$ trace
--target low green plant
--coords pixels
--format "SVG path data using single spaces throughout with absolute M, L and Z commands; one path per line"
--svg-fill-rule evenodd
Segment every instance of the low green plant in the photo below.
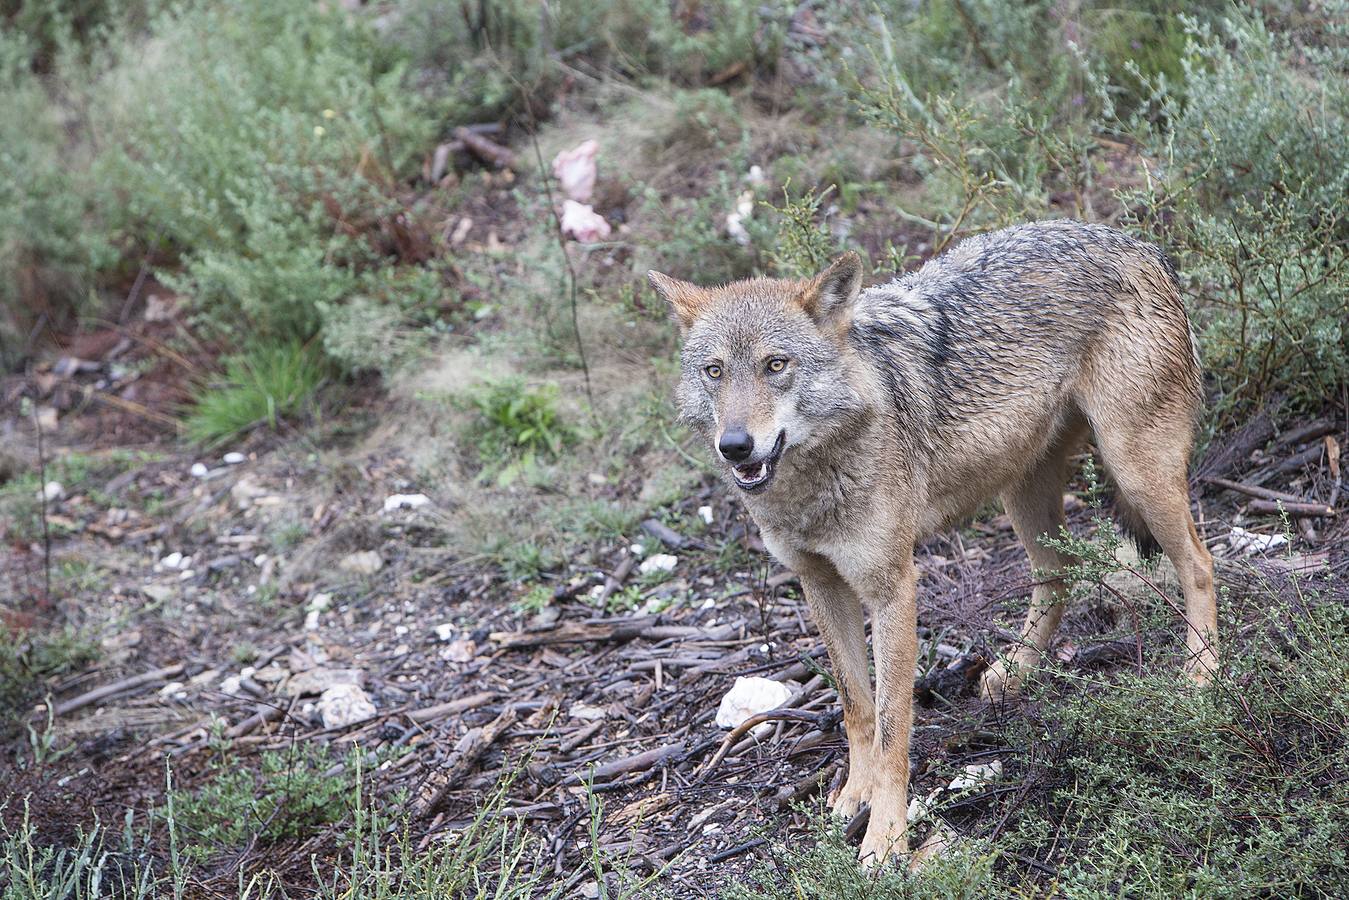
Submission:
M 1267 30 L 1262 21 L 1246 16 L 1227 20 L 1217 29 L 1192 21 L 1184 64 L 1183 98 L 1165 78 L 1150 82 L 1160 126 L 1150 140 L 1157 164 L 1146 187 L 1127 196 L 1136 229 L 1171 246 L 1199 303 L 1200 349 L 1216 390 L 1218 426 L 1229 424 L 1271 395 L 1282 394 L 1293 404 L 1313 409 L 1340 395 L 1349 373 L 1349 218 L 1343 198 L 1349 193 L 1349 88 L 1341 74 L 1349 60 L 1342 41 L 1304 47 Z
M 355 759 L 360 753 L 354 749 L 341 776 L 331 777 L 325 773 L 335 761 L 326 750 L 303 745 L 288 750 L 263 752 L 256 770 L 243 765 L 226 749 L 211 763 L 209 776 L 195 789 L 172 789 L 159 813 L 166 817 L 171 805 L 178 827 L 188 839 L 182 852 L 191 860 L 201 861 L 221 852 L 239 849 L 254 836 L 264 844 L 311 835 L 318 829 L 341 822 L 349 811 L 357 788 Z
M 580 435 L 579 430 L 564 419 L 558 407 L 558 387 L 552 382 L 530 386 L 521 378 L 504 378 L 484 382 L 469 396 L 468 403 L 475 415 L 469 436 L 485 469 L 498 473 L 498 483 L 507 484 L 533 465 L 536 459 L 551 459 Z
M 327 374 L 327 367 L 321 355 L 309 346 L 291 343 L 264 344 L 225 359 L 223 372 L 219 377 L 198 385 L 194 393 L 194 403 L 184 420 L 183 431 L 191 441 L 215 447 L 256 427 L 279 428 L 283 422 L 292 423 L 313 409 L 317 393 Z
M 44 685 L 48 680 L 77 670 L 97 658 L 97 646 L 75 628 L 26 628 L 0 625 L 0 699 L 0 736 L 17 727 L 20 720 L 42 695 Z
M 855 900 L 972 900 L 993 896 L 1003 896 L 994 873 L 997 851 L 983 842 L 968 840 L 957 845 L 948 852 L 934 856 L 915 874 L 890 866 L 872 872 L 858 864 L 857 849 L 844 838 L 844 824 L 832 819 L 821 804 L 798 808 L 809 824 L 806 834 L 796 833 L 772 844 L 771 861 L 756 865 L 746 876 L 717 894 L 723 900 L 833 900 L 840 897 Z

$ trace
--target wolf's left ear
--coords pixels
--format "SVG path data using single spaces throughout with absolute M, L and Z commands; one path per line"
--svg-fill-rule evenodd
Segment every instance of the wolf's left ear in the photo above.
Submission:
M 848 251 L 841 255 L 823 272 L 806 283 L 799 299 L 804 310 L 819 324 L 831 323 L 842 324 L 847 321 L 847 313 L 860 291 L 862 276 L 862 259 L 855 251 Z
M 652 270 L 647 273 L 648 281 L 661 297 L 669 304 L 674 315 L 682 330 L 687 331 L 706 308 L 710 296 L 706 290 L 688 282 L 682 281 Z

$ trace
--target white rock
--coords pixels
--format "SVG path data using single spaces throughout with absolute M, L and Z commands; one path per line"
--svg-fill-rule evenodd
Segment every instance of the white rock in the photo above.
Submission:
M 725 223 L 726 232 L 731 239 L 742 246 L 747 246 L 752 242 L 752 238 L 742 223 L 752 216 L 754 205 L 754 193 L 750 190 L 746 190 L 738 196 L 735 209 L 726 216 Z
M 292 675 L 285 684 L 284 694 L 291 697 L 321 694 L 334 687 L 346 685 L 359 686 L 364 682 L 364 671 L 357 669 L 318 667 Z M 257 677 L 263 681 L 263 672 L 258 672 Z
M 709 505 L 699 506 L 697 512 L 706 525 L 712 525 L 714 521 L 714 515 L 712 507 Z
M 377 714 L 377 709 L 365 691 L 356 684 L 340 684 L 325 690 L 320 697 L 317 707 L 324 728 L 331 729 L 344 727 L 368 720 Z
M 448 622 L 435 626 L 434 630 L 438 640 L 445 642 L 452 641 L 455 631 L 453 624 Z
M 419 493 L 411 494 L 392 494 L 384 500 L 383 508 L 386 513 L 400 509 L 415 509 L 430 504 L 430 499 L 425 494 Z
M 184 557 L 182 553 L 175 551 L 161 558 L 159 562 L 159 566 L 164 569 L 177 569 L 181 567 Z
M 320 610 L 309 609 L 306 614 L 303 626 L 304 630 L 309 631 L 317 630 L 319 626 L 320 616 Z
M 1283 535 L 1266 535 L 1253 532 L 1233 525 L 1229 534 L 1228 543 L 1232 551 L 1248 556 L 1258 552 L 1266 551 L 1288 544 L 1288 539 Z
M 246 456 L 242 453 L 235 451 L 225 453 L 222 458 L 224 463 L 231 465 L 237 465 L 246 461 Z
M 42 492 L 43 499 L 50 503 L 61 500 L 65 494 L 65 490 L 62 484 L 56 481 L 49 481 L 44 486 Z
M 569 708 L 568 713 L 569 717 L 593 721 L 605 718 L 607 714 L 604 709 L 591 705 L 578 702 L 574 704 Z
M 704 610 L 710 609 L 715 607 L 717 602 L 714 598 L 710 598 L 705 599 L 701 605 L 700 608 Z
M 595 585 L 590 590 L 588 595 L 590 600 L 597 600 L 604 594 L 604 585 Z
M 373 550 L 348 554 L 339 561 L 338 566 L 342 570 L 362 575 L 370 575 L 379 571 L 383 566 L 384 562 L 379 552 Z
M 201 462 L 197 462 L 191 466 L 190 473 L 194 478 L 205 478 L 209 471 L 207 466 Z
M 640 558 L 645 554 L 646 549 L 643 543 L 638 542 L 630 545 L 628 549 L 633 556 Z
M 749 185 L 753 187 L 763 187 L 767 182 L 767 178 L 763 170 L 759 165 L 755 164 L 750 167 L 746 176 L 746 180 Z
M 593 242 L 609 237 L 611 233 L 611 225 L 590 206 L 568 199 L 563 202 L 561 221 L 562 232 L 582 242 Z
M 998 780 L 1002 776 L 1003 766 L 1001 760 L 996 759 L 986 764 L 974 764 L 968 765 L 948 784 L 948 791 L 959 792 L 992 781 Z
M 222 679 L 219 685 L 219 689 L 221 692 L 231 696 L 239 696 L 242 692 L 242 688 L 241 683 L 243 675 L 231 675 Z
M 320 612 L 328 611 L 332 604 L 332 594 L 324 592 L 316 592 L 310 599 L 306 607 L 311 611 Z
M 476 643 L 466 637 L 451 641 L 442 651 L 439 658 L 446 661 L 461 663 L 471 661 L 476 655 Z
M 714 721 L 721 728 L 735 728 L 753 716 L 779 707 L 791 697 L 791 691 L 785 684 L 758 676 L 737 677 L 731 689 L 723 696 Z
M 158 690 L 158 695 L 167 698 L 181 695 L 185 696 L 184 686 L 183 682 L 177 681 L 171 681 Z
M 639 570 L 642 574 L 647 575 L 657 572 L 671 572 L 678 565 L 678 557 L 670 554 L 654 554 L 639 565 Z
M 598 142 L 592 139 L 585 141 L 576 147 L 557 154 L 552 163 L 552 170 L 567 197 L 580 203 L 586 203 L 592 196 L 597 176 L 597 165 L 596 160 L 599 148 Z

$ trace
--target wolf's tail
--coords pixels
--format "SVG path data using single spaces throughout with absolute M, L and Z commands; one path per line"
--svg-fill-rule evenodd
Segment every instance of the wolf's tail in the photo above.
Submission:
M 1123 532 L 1134 544 L 1140 559 L 1146 559 L 1161 552 L 1161 548 L 1138 510 L 1130 504 L 1121 491 L 1116 488 L 1113 513 Z

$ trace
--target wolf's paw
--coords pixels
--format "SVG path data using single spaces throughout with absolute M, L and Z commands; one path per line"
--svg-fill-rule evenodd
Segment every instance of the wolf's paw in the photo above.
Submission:
M 991 702 L 998 702 L 1015 697 L 1020 693 L 1022 682 L 1022 664 L 1004 659 L 999 659 L 984 672 L 980 681 L 980 697 Z
M 850 820 L 856 815 L 863 805 L 870 801 L 873 787 L 871 779 L 855 771 L 850 771 L 848 778 L 830 802 L 830 809 L 834 815 L 845 820 Z
M 907 853 L 906 824 L 903 817 L 881 815 L 873 808 L 869 825 L 863 839 L 858 856 L 859 862 L 867 869 L 879 867 L 892 858 Z

